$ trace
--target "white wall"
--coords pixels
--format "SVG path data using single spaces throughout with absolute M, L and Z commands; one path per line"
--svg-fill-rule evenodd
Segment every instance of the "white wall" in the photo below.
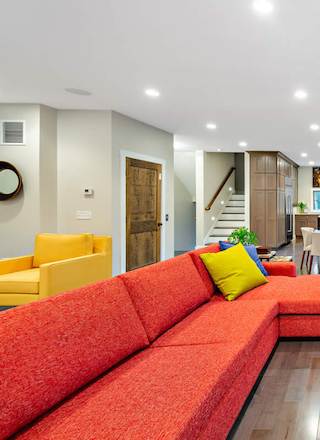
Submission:
M 57 126 L 58 130 L 57 140 L 58 144 L 58 232 L 64 234 L 73 233 L 90 232 L 96 235 L 106 236 L 112 234 L 112 178 L 111 155 L 111 111 L 58 110 Z M 92 211 L 92 220 L 77 220 L 76 211 Z M 94 188 L 94 197 L 85 197 L 83 191 L 85 187 Z
M 308 210 L 311 211 L 312 209 L 311 190 L 313 186 L 313 167 L 309 167 L 303 166 L 298 168 L 298 201 L 302 200 L 306 203 L 308 203 Z
M 250 154 L 246 152 L 244 154 L 244 182 L 245 202 L 245 223 L 246 227 L 250 229 L 250 177 Z
M 203 247 L 205 237 L 207 232 L 205 232 L 205 213 L 204 190 L 204 185 L 205 181 L 204 177 L 205 169 L 205 151 L 196 151 L 196 248 Z
M 235 157 L 234 153 L 205 153 L 204 162 L 204 201 L 205 207 L 209 204 L 212 198 L 230 171 L 231 168 L 235 166 Z M 226 202 L 230 195 L 230 186 L 234 192 L 235 186 L 235 173 L 233 173 L 219 195 L 211 209 L 209 211 L 205 211 L 205 219 L 204 221 L 205 235 L 207 234 L 213 222 L 212 217 L 217 218 L 223 208 L 221 201 Z
M 20 256 L 19 255 L 33 254 L 35 235 L 40 232 L 40 194 L 39 159 L 40 137 L 40 105 L 35 105 L 0 104 L 0 119 L 22 120 L 26 121 L 26 146 L 6 146 L 0 145 L 0 160 L 12 163 L 19 171 L 22 177 L 23 187 L 19 194 L 15 197 L 7 201 L 0 202 L 0 258 Z
M 175 173 L 174 184 L 174 222 L 175 226 L 174 237 L 174 251 L 187 251 L 194 250 L 196 245 L 196 222 L 194 219 L 196 216 L 196 204 L 193 200 L 193 198 L 186 187 Z
M 40 232 L 55 233 L 57 232 L 57 110 L 46 106 L 40 105 L 40 166 L 39 170 L 40 174 Z
M 174 246 L 175 251 L 187 251 L 195 249 L 196 243 L 196 222 L 194 219 L 196 216 L 196 177 L 195 152 L 174 151 L 174 170 L 175 176 L 174 183 L 174 197 L 175 247 Z
M 190 152 L 178 151 L 174 151 L 174 171 L 177 176 L 186 188 L 190 194 L 193 199 L 196 199 L 196 176 L 195 155 L 195 151 Z
M 120 207 L 121 203 L 120 158 L 120 151 L 123 150 L 165 160 L 166 177 L 165 186 L 165 195 L 166 205 L 163 214 L 169 214 L 169 222 L 163 222 L 162 230 L 165 234 L 165 258 L 171 258 L 174 254 L 174 188 L 173 135 L 161 130 L 115 112 L 112 112 L 112 226 L 113 248 L 113 274 L 116 275 L 121 272 L 120 259 L 121 237 L 121 212 Z

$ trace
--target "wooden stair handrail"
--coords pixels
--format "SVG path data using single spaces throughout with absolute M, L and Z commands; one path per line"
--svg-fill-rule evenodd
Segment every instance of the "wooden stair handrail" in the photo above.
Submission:
M 221 191 L 236 168 L 234 167 L 232 167 L 229 172 L 227 176 L 222 183 L 217 191 L 209 204 L 205 209 L 207 211 L 209 211 L 211 208 L 213 204 L 219 195 Z

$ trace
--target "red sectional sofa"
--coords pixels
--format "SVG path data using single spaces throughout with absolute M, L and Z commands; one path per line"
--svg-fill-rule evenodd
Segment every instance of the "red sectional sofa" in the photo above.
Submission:
M 39 440 L 107 439 L 136 440 L 150 439 L 172 440 L 199 439 L 222 440 L 226 438 L 242 407 L 280 336 L 320 336 L 320 287 L 317 276 L 295 277 L 295 263 L 264 263 L 265 268 L 270 274 L 269 283 L 254 289 L 232 302 L 227 302 L 217 290 L 199 257 L 200 253 L 220 251 L 219 245 L 214 245 L 104 281 L 2 312 L 0 316 L 0 439 Z

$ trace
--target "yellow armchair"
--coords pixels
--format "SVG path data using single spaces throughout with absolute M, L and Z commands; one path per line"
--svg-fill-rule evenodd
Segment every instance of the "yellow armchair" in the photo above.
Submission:
M 24 304 L 62 292 L 87 285 L 94 282 L 112 277 L 112 237 L 93 237 L 93 254 L 42 264 L 37 269 L 33 265 L 34 255 L 26 256 L 3 260 L 0 260 L 0 306 L 15 306 Z

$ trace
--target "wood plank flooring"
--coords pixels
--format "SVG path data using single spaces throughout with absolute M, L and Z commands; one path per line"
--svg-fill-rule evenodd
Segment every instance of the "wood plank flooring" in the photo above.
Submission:
M 288 341 L 280 342 L 264 374 L 260 383 L 237 428 L 230 433 L 228 440 L 320 440 L 320 341 Z
M 280 342 L 250 402 L 242 413 L 227 440 L 320 440 L 320 341 L 312 340 L 298 341 L 288 340 Z M 306 264 L 300 272 L 300 266 L 303 249 L 302 240 L 298 240 L 279 249 L 276 255 L 291 255 L 296 263 L 298 276 L 308 274 Z M 318 259 L 316 256 L 312 266 L 312 274 L 319 274 Z
M 309 261 L 308 264 L 308 269 L 306 263 L 306 258 L 305 256 L 303 267 L 300 271 L 300 267 L 303 250 L 303 240 L 298 238 L 294 241 L 288 245 L 282 247 L 277 250 L 277 255 L 286 256 L 293 256 L 293 261 L 296 262 L 297 268 L 297 275 L 308 275 Z M 314 257 L 312 267 L 311 274 L 320 274 L 319 266 L 320 262 L 318 257 Z

